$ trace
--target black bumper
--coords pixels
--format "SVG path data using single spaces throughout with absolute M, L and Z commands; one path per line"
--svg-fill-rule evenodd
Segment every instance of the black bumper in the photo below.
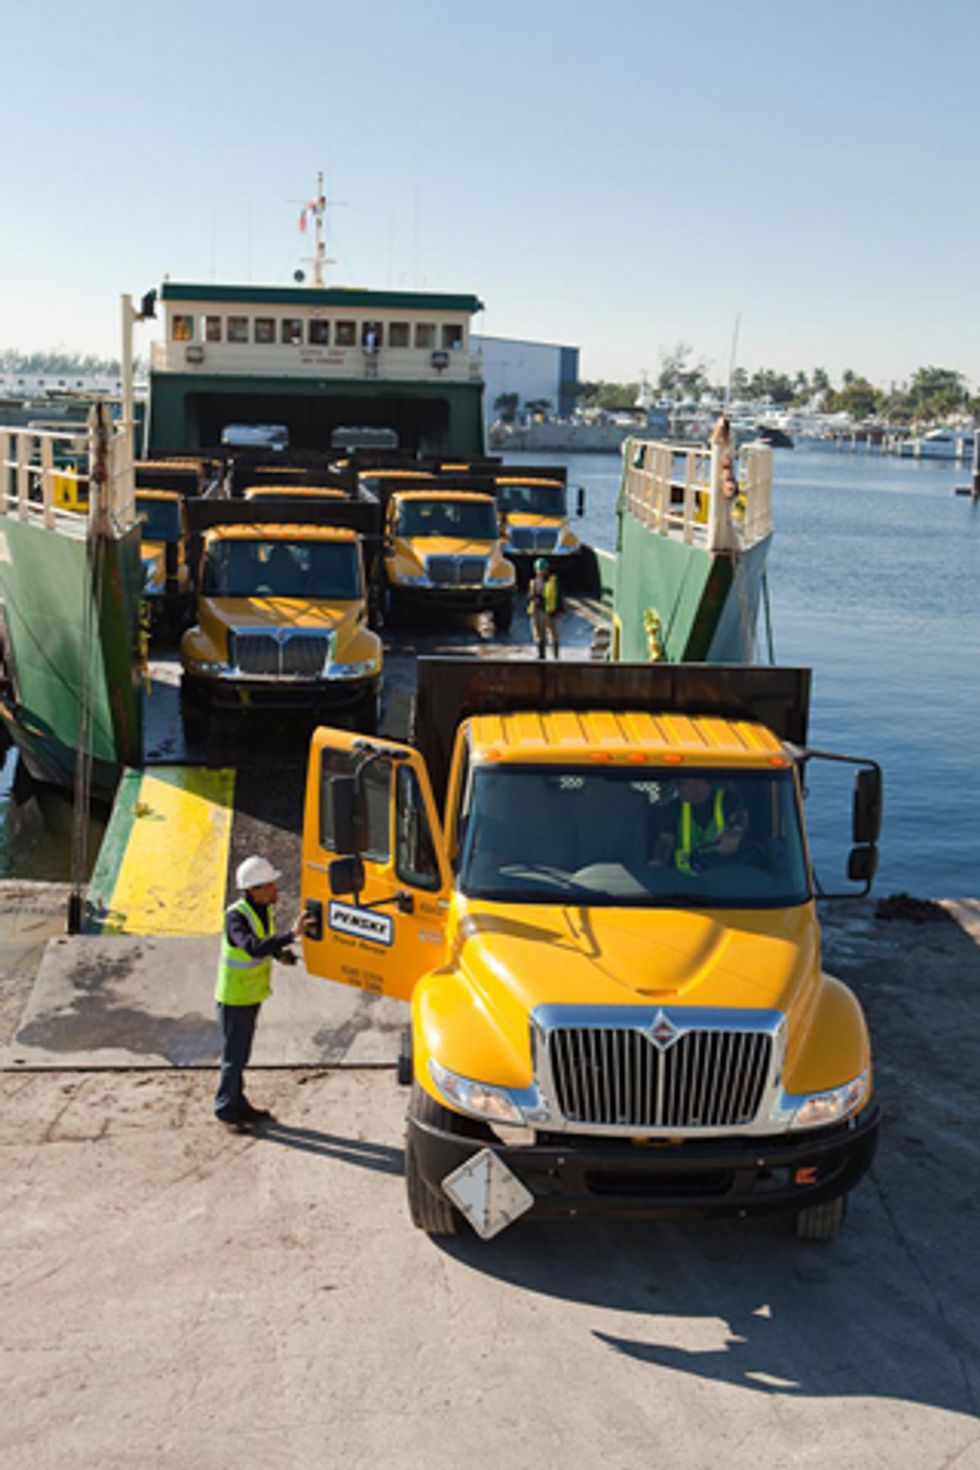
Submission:
M 220 711 L 236 711 L 263 710 L 314 714 L 347 711 L 358 708 L 379 693 L 381 686 L 381 675 L 355 680 L 292 680 L 202 679 L 184 675 L 184 697 L 200 707 Z
M 424 1185 L 439 1195 L 443 1178 L 483 1148 L 489 1146 L 535 1197 L 527 1218 L 626 1216 L 637 1218 L 686 1220 L 725 1216 L 791 1212 L 845 1194 L 854 1187 L 870 1167 L 877 1143 L 879 1111 L 873 1107 L 846 1124 L 803 1137 L 782 1135 L 749 1139 L 717 1139 L 661 1145 L 637 1144 L 570 1135 L 566 1142 L 509 1146 L 448 1133 L 408 1118 L 409 1135 Z
M 451 586 L 416 587 L 390 586 L 391 601 L 396 609 L 417 612 L 445 612 L 463 615 L 509 605 L 514 595 L 514 585 L 499 588 L 483 587 L 455 588 Z

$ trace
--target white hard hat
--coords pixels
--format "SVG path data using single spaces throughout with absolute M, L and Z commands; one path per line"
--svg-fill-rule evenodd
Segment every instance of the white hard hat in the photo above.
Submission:
M 282 876 L 265 857 L 254 855 L 244 860 L 238 867 L 236 873 L 236 884 L 239 890 L 243 891 L 277 881 Z

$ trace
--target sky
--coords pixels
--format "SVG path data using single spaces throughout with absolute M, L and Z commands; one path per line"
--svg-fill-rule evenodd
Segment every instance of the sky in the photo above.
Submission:
M 309 247 L 298 230 L 298 212 L 324 170 L 328 200 L 328 279 L 332 284 L 475 292 L 485 304 L 476 331 L 579 346 L 582 377 L 628 380 L 656 372 L 664 353 L 685 342 L 718 381 L 726 378 L 737 316 L 740 366 L 857 372 L 886 387 L 926 363 L 953 368 L 980 382 L 980 6 L 960 0 L 833 0 L 619 1 L 586 7 L 554 0 L 400 0 L 282 0 L 281 5 L 174 0 L 160 7 L 104 0 L 92 8 L 40 0 L 13 13 L 3 5 L 5 137 L 0 173 L 0 347 L 119 354 L 119 293 L 139 295 L 162 280 L 288 283 Z M 138 328 L 137 352 L 148 354 L 149 329 Z

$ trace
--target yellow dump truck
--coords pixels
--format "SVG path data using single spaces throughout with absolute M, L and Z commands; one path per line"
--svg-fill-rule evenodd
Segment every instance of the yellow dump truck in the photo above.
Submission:
M 518 1217 L 634 1216 L 677 1219 L 778 1212 L 793 1214 L 802 1237 L 827 1240 L 840 1226 L 846 1197 L 871 1164 L 878 1126 L 868 1031 L 857 997 L 821 968 L 818 892 L 803 822 L 802 775 L 815 760 L 850 760 L 805 748 L 810 671 L 673 665 L 565 665 L 421 659 L 413 745 L 319 729 L 311 744 L 305 812 L 302 885 L 315 930 L 305 941 L 306 964 L 313 974 L 412 1001 L 401 1079 L 411 1084 L 406 1152 L 407 1199 L 414 1224 L 433 1235 L 451 1234 L 464 1221 L 489 1238 Z M 875 763 L 857 760 L 848 875 L 852 892 L 868 890 L 876 865 L 882 781 Z
M 352 527 L 260 521 L 212 525 L 203 532 L 198 579 L 197 624 L 186 632 L 181 643 L 181 710 L 188 739 L 200 738 L 213 711 L 304 712 L 322 718 L 341 712 L 363 731 L 375 730 L 379 714 L 382 672 L 382 641 L 368 625 L 368 596 L 361 537 Z M 231 515 L 231 510 L 211 505 L 211 516 Z M 242 511 L 263 515 L 261 501 Z
M 514 561 L 519 573 L 529 573 L 533 560 L 540 556 L 547 557 L 553 569 L 561 575 L 571 571 L 582 550 L 581 543 L 571 527 L 565 470 L 532 466 L 524 473 L 514 473 L 512 467 L 502 466 L 494 475 L 504 534 L 504 550 L 509 559 Z M 577 495 L 576 515 L 584 515 L 584 491 L 580 488 Z
M 392 618 L 406 612 L 432 611 L 459 614 L 490 611 L 497 631 L 507 631 L 513 618 L 515 568 L 503 553 L 495 495 L 446 485 L 440 481 L 430 489 L 407 489 L 398 481 L 381 487 L 385 495 L 384 564 L 387 615 Z
M 193 585 L 186 552 L 186 533 L 182 496 L 175 491 L 160 489 L 138 489 L 136 493 L 136 511 L 141 524 L 141 553 L 143 572 L 143 597 L 149 611 L 150 627 L 156 630 L 166 625 L 175 633 L 185 624 L 193 608 Z

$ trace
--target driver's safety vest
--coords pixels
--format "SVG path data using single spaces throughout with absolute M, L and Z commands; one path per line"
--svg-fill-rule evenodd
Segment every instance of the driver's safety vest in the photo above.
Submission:
M 724 808 L 725 790 L 720 786 L 715 793 L 712 816 L 703 828 L 698 823 L 691 803 L 683 802 L 679 813 L 677 841 L 674 856 L 674 864 L 682 872 L 689 873 L 693 872 L 691 861 L 693 851 L 702 844 L 714 842 L 727 829 Z
M 229 944 L 226 926 L 222 936 L 222 945 L 215 996 L 218 1003 L 242 1006 L 260 1003 L 271 995 L 272 956 L 257 960 L 245 951 Z M 226 912 L 236 911 L 246 917 L 256 937 L 261 940 L 271 937 L 274 931 L 272 908 L 268 908 L 268 924 L 264 926 L 258 914 L 244 896 L 231 906 Z

